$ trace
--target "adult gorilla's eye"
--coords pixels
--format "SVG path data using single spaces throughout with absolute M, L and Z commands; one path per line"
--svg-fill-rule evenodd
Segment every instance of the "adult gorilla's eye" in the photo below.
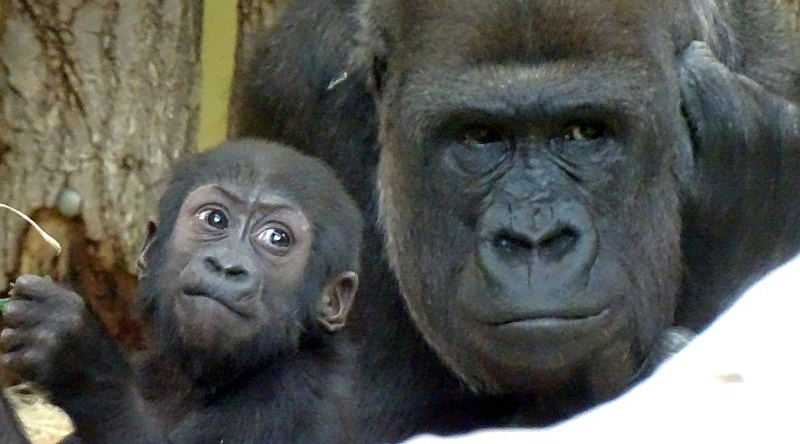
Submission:
M 200 212 L 197 217 L 211 227 L 218 230 L 222 230 L 226 229 L 229 225 L 229 220 L 226 214 L 222 210 L 218 209 L 207 209 Z
M 257 238 L 268 250 L 274 254 L 281 255 L 287 254 L 293 243 L 293 239 L 290 233 L 286 230 L 280 227 L 272 225 L 267 227 L 257 234 Z
M 563 135 L 564 139 L 568 141 L 584 141 L 600 139 L 605 136 L 605 128 L 600 124 L 581 122 L 568 125 L 565 129 Z
M 489 126 L 479 125 L 473 125 L 464 129 L 462 133 L 462 142 L 464 145 L 477 148 L 486 145 L 505 142 L 503 134 L 498 130 Z
M 511 140 L 501 129 L 481 124 L 473 124 L 462 128 L 455 133 L 456 137 L 452 141 L 446 155 L 446 160 L 458 169 L 471 175 L 485 174 L 498 166 L 511 150 Z

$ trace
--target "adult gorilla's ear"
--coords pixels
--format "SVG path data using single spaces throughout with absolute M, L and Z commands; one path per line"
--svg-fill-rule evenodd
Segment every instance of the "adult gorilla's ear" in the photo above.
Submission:
M 140 277 L 146 273 L 150 264 L 152 263 L 152 245 L 156 235 L 157 229 L 156 223 L 148 220 L 146 238 L 143 246 L 137 260 L 137 267 Z
M 317 313 L 317 319 L 324 329 L 330 332 L 334 332 L 340 330 L 345 326 L 347 317 L 353 304 L 354 298 L 358 288 L 359 280 L 357 273 L 350 271 L 346 271 L 337 276 L 326 285 L 319 303 Z
M 800 116 L 797 105 L 763 87 L 752 79 L 733 71 L 718 60 L 705 43 L 692 42 L 682 55 L 679 64 L 683 111 L 690 133 L 694 168 L 683 206 L 683 251 L 687 266 L 686 287 L 683 313 L 689 317 L 689 325 L 702 325 L 713 312 L 703 313 L 703 304 L 693 307 L 693 299 L 701 300 L 710 294 L 735 296 L 747 282 L 786 259 L 800 247 L 800 231 L 796 228 L 800 219 Z M 727 305 L 727 301 L 719 301 L 714 310 Z

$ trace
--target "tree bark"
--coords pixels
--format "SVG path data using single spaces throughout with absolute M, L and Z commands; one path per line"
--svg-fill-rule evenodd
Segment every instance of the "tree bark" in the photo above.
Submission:
M 136 288 L 135 261 L 144 237 L 146 220 L 153 217 L 161 179 L 171 160 L 194 149 L 197 122 L 202 0 L 1 0 L 3 20 L 0 39 L 0 201 L 26 212 L 62 243 L 64 250 L 60 257 L 17 217 L 8 212 L 0 213 L 0 289 L 6 288 L 15 276 L 22 273 L 51 274 L 57 281 L 68 282 L 84 295 L 111 333 L 128 345 L 140 345 L 141 332 L 129 315 Z
M 793 25 L 794 29 L 800 29 L 800 0 L 773 0 L 773 2 L 779 5 L 784 8 L 790 16 L 789 19 L 790 24 Z
M 232 83 L 233 87 L 231 91 L 230 108 L 235 108 L 240 101 L 240 95 L 247 92 L 240 89 L 242 71 L 248 67 L 247 61 L 251 58 L 259 38 L 267 31 L 289 4 L 295 0 L 239 0 L 237 4 L 238 23 L 237 32 L 237 43 L 235 53 L 234 75 Z M 235 119 L 237 113 L 229 112 L 228 135 L 238 135 L 238 124 Z

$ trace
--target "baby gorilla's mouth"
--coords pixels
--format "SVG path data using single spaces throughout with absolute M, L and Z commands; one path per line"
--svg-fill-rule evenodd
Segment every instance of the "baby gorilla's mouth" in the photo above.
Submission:
M 183 286 L 181 293 L 183 297 L 189 300 L 197 300 L 204 299 L 212 301 L 239 316 L 245 318 L 250 316 L 237 305 L 237 298 L 227 295 L 222 292 L 216 290 L 199 284 Z

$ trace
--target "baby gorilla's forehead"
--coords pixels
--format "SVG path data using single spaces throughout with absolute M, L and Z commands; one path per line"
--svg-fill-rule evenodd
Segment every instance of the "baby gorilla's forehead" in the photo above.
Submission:
M 207 185 L 213 193 L 225 196 L 226 199 L 235 201 L 238 203 L 250 206 L 270 207 L 291 209 L 302 212 L 302 199 L 299 199 L 284 186 L 277 181 L 268 177 L 264 177 L 259 180 L 250 183 L 240 180 L 224 180 L 217 184 L 211 184 Z

